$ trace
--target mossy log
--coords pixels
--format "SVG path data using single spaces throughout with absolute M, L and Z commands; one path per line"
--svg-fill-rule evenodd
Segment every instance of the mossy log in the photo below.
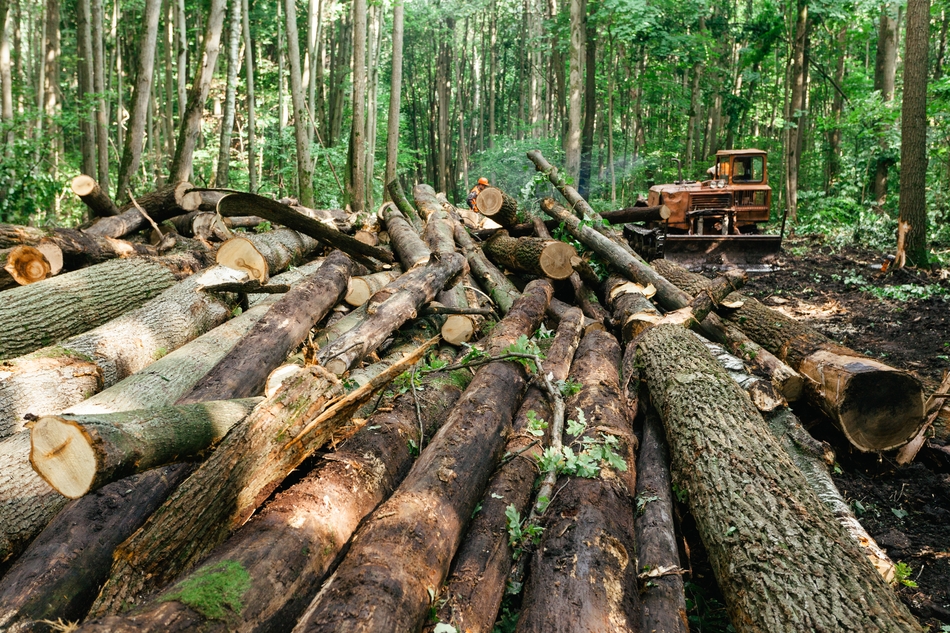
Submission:
M 294 631 L 397 631 L 418 630 L 427 615 L 432 595 L 443 582 L 464 530 L 490 476 L 502 454 L 505 435 L 520 400 L 527 377 L 521 364 L 509 361 L 497 361 L 480 368 L 446 421 L 396 492 L 369 517 L 352 540 L 348 554 L 307 609 Z M 493 331 L 486 345 L 488 354 L 499 354 L 523 335 L 531 335 L 540 323 L 553 290 L 547 280 L 530 283 L 523 296 Z
M 561 241 L 530 237 L 514 238 L 509 237 L 506 231 L 499 231 L 489 240 L 483 244 L 482 248 L 486 256 L 496 264 L 512 270 L 555 279 L 567 279 L 574 272 L 570 259 L 577 256 L 576 250 L 570 245 Z
M 476 199 L 476 207 L 480 213 L 504 227 L 510 227 L 518 224 L 518 206 L 516 200 L 499 189 L 494 187 L 487 187 L 481 191 Z
M 90 495 L 67 504 L 0 580 L 0 628 L 8 633 L 47 630 L 40 620 L 75 622 L 83 618 L 109 572 L 115 547 L 131 535 L 193 469 L 191 464 L 174 464 L 115 482 Z
M 136 198 L 138 204 L 155 223 L 159 224 L 172 217 L 182 214 L 181 202 L 184 196 L 193 186 L 185 181 L 165 186 Z M 115 238 L 120 238 L 142 229 L 150 224 L 134 204 L 130 203 L 121 207 L 119 215 L 102 217 L 91 226 L 83 230 L 89 234 Z
M 530 385 L 512 424 L 504 454 L 514 456 L 499 468 L 492 477 L 480 502 L 481 510 L 476 514 L 452 563 L 452 569 L 439 596 L 438 621 L 450 624 L 458 630 L 473 633 L 491 633 L 503 597 L 513 553 L 507 527 L 506 510 L 509 505 L 514 506 L 520 516 L 525 516 L 537 474 L 536 460 L 543 452 L 542 439 L 530 431 L 530 415 L 550 423 L 552 412 L 552 405 L 546 393 L 536 385 Z M 566 379 L 583 330 L 583 314 L 574 307 L 562 318 L 543 365 L 543 371 L 552 373 L 552 383 Z
M 722 369 L 694 336 L 675 324 L 659 324 L 647 330 L 639 339 L 640 361 L 651 398 L 663 420 L 671 451 L 673 484 L 685 492 L 733 625 L 739 633 L 825 630 L 846 631 L 921 631 L 918 624 L 816 494 L 774 437 L 744 391 Z
M 306 235 L 286 227 L 267 232 L 233 237 L 219 247 L 216 254 L 217 263 L 236 270 L 247 272 L 250 278 L 266 283 L 272 275 L 276 275 L 290 265 L 301 262 L 311 253 L 321 247 L 320 242 Z
M 52 276 L 52 270 L 49 262 L 43 253 L 33 246 L 21 245 L 8 249 L 0 249 L 0 290 L 33 284 Z
M 424 225 L 417 212 L 409 202 L 400 182 L 397 178 L 387 183 L 387 189 L 391 198 L 401 212 L 417 232 L 421 233 Z
M 482 320 L 480 316 L 468 314 L 452 314 L 441 318 L 440 331 L 444 340 L 453 345 L 458 345 L 468 342 L 476 333 Z M 451 308 L 462 310 L 473 308 L 477 309 L 479 305 L 474 293 L 466 291 L 466 285 L 472 285 L 470 277 L 466 275 L 459 283 L 440 292 L 436 297 L 437 303 L 446 308 Z
M 636 478 L 635 454 L 637 442 L 632 429 L 632 413 L 619 385 L 620 345 L 610 333 L 594 330 L 585 335 L 577 350 L 570 374 L 572 379 L 583 384 L 581 390 L 566 402 L 568 417 L 580 416 L 577 410 L 583 411 L 587 426 L 581 437 L 602 441 L 605 436 L 616 438 L 614 450 L 624 465 L 623 469 L 602 464 L 599 475 L 593 478 L 562 476 L 557 485 L 557 492 L 541 520 L 544 530 L 539 547 L 531 560 L 531 570 L 525 589 L 518 630 L 543 632 L 640 631 L 635 537 L 633 521 Z
M 861 451 L 883 451 L 899 447 L 914 437 L 924 420 L 924 398 L 922 384 L 915 376 L 877 361 L 836 343 L 804 324 L 764 305 L 752 297 L 736 294 L 728 300 L 742 303 L 740 308 L 720 310 L 724 319 L 738 327 L 761 345 L 790 365 L 809 380 L 805 394 L 826 413 L 852 444 Z M 707 280 L 663 259 L 653 264 L 664 276 L 689 292 L 695 292 L 705 287 Z
M 466 228 L 457 222 L 454 229 L 454 236 L 469 264 L 472 276 L 490 298 L 502 315 L 506 314 L 521 294 L 517 289 L 497 267 L 488 260 L 481 248 L 473 241 Z
M 108 194 L 107 192 L 103 191 L 96 180 L 90 176 L 82 174 L 73 178 L 71 182 L 71 189 L 83 202 L 92 212 L 95 217 L 106 217 L 119 215 L 120 211 Z
M 81 497 L 116 480 L 199 454 L 217 444 L 231 428 L 245 418 L 261 399 L 247 398 L 96 415 L 66 415 L 41 417 L 31 428 L 30 462 L 41 477 L 61 494 L 72 499 Z
M 390 242 L 405 270 L 409 270 L 416 266 L 424 264 L 429 261 L 431 251 L 414 228 L 405 218 L 394 205 L 385 205 L 382 210 L 382 217 L 390 237 Z

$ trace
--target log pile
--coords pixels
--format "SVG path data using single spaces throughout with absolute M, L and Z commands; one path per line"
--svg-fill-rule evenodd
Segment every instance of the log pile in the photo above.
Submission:
M 636 207 L 598 216 L 538 152 L 528 156 L 564 196 L 573 212 L 548 198 L 539 204 L 548 221 L 505 191 L 488 187 L 477 199 L 478 210 L 504 227 L 487 232 L 428 185 L 386 184 L 393 198 L 370 220 L 250 194 L 173 184 L 118 209 L 90 177 L 76 178 L 72 188 L 99 219 L 86 229 L 46 229 L 0 225 L 1 287 L 0 363 L 0 631 L 47 631 L 58 619 L 79 631 L 491 631 L 499 619 L 520 631 L 688 631 L 684 586 L 690 568 L 676 516 L 691 513 L 736 631 L 920 631 L 888 582 L 894 567 L 847 511 L 827 472 L 829 449 L 803 430 L 787 404 L 803 393 L 860 450 L 891 450 L 911 440 L 924 420 L 920 385 L 913 377 L 837 345 L 798 322 L 782 322 L 753 300 L 736 294 L 746 277 L 736 270 L 711 280 L 640 259 L 609 224 L 662 216 L 668 209 Z M 887 381 L 886 394 L 867 395 L 872 381 Z M 582 249 L 550 236 L 558 226 Z

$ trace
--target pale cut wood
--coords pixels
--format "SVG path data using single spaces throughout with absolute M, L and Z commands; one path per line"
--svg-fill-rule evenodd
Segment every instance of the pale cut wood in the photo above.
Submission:
M 50 266 L 50 276 L 54 276 L 58 274 L 63 270 L 64 264 L 64 250 L 55 241 L 45 238 L 34 246 L 43 254 Z
M 517 212 L 517 202 L 499 189 L 492 187 L 488 187 L 480 192 L 476 200 L 476 207 L 481 214 L 491 219 L 504 227 L 508 227 L 516 225 L 518 221 Z
M 363 305 L 377 292 L 396 279 L 402 274 L 401 269 L 397 269 L 390 271 L 386 271 L 358 277 L 351 278 L 348 287 L 344 301 L 351 306 L 358 307 Z
M 32 284 L 52 276 L 51 266 L 49 262 L 41 251 L 32 246 L 20 245 L 8 250 L 0 250 L 0 290 L 13 287 Z
M 82 174 L 73 178 L 71 185 L 71 189 L 93 212 L 96 217 L 118 216 L 120 212 L 118 208 L 106 192 L 101 189 L 97 181 L 93 178 L 87 175 Z
M 217 263 L 238 270 L 247 272 L 250 278 L 265 283 L 273 275 L 277 274 L 293 262 L 299 262 L 310 253 L 320 247 L 320 242 L 294 230 L 281 228 L 273 231 L 234 237 L 219 247 L 216 256 Z
M 549 277 L 553 279 L 568 279 L 574 272 L 571 260 L 577 256 L 576 250 L 569 244 L 555 240 L 531 237 L 512 238 L 503 230 L 498 232 L 482 246 L 485 255 L 495 263 L 511 270 Z
M 299 374 L 307 370 L 302 364 L 289 363 L 278 367 L 269 374 L 265 382 L 264 393 L 264 398 L 270 398 L 274 396 L 283 384 Z
M 35 471 L 58 492 L 71 499 L 78 498 L 116 480 L 173 462 L 190 458 L 218 443 L 231 428 L 245 418 L 262 398 L 245 398 L 97 415 L 45 416 L 35 422 L 31 430 L 30 461 Z

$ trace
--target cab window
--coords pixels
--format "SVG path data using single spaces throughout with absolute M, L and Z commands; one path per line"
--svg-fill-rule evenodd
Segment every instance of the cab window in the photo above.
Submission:
M 764 157 L 760 156 L 746 156 L 742 157 L 735 157 L 733 163 L 734 172 L 732 178 L 733 182 L 740 183 L 759 183 L 763 181 L 764 165 Z

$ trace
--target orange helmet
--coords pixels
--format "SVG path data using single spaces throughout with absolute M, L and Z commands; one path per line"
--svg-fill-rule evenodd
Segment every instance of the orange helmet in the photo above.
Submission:
M 478 184 L 483 185 L 489 185 L 489 182 L 487 178 L 483 177 L 482 177 L 477 180 Z

